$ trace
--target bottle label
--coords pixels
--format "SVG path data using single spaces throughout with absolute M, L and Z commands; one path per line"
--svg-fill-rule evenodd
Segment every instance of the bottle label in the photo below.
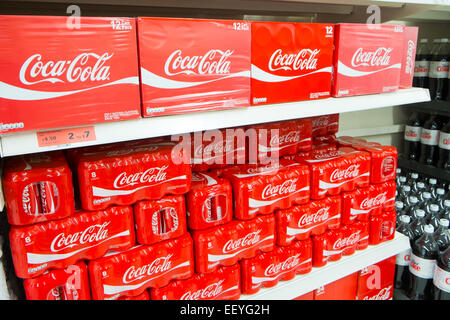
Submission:
M 436 267 L 433 279 L 433 283 L 436 287 L 445 292 L 450 293 L 450 272 L 446 271 L 442 269 L 438 266 L 436 266 Z
M 450 133 L 440 132 L 439 141 L 439 148 L 443 149 L 450 150 Z
M 419 142 L 421 138 L 421 132 L 422 128 L 420 127 L 408 126 L 408 124 L 405 128 L 404 139 L 408 141 L 417 142 Z
M 408 249 L 404 251 L 396 255 L 396 265 L 403 266 L 409 266 L 411 258 L 411 249 Z
M 430 65 L 430 61 L 422 60 L 420 61 L 415 61 L 414 73 L 414 77 L 428 77 Z
M 409 271 L 414 275 L 421 278 L 426 279 L 432 279 L 433 277 L 436 264 L 436 260 L 433 260 L 421 258 L 417 256 L 412 253 L 411 256 L 411 261 L 409 267 Z
M 429 77 L 432 78 L 439 79 L 446 78 L 448 77 L 449 67 L 449 62 L 447 61 L 432 61 L 430 64 Z
M 439 130 L 434 130 L 424 129 L 423 127 L 421 134 L 421 143 L 423 144 L 430 145 L 435 146 L 433 145 L 438 145 L 439 141 Z

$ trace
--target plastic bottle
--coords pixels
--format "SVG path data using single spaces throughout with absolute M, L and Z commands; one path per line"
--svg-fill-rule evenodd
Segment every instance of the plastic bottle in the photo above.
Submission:
M 396 255 L 396 262 L 394 282 L 394 286 L 396 289 L 407 290 L 410 285 L 410 274 L 408 269 L 410 260 L 411 252 L 411 248 L 410 248 Z M 410 217 L 406 215 L 402 215 L 400 218 L 400 223 L 397 229 L 398 232 L 408 237 L 412 247 L 412 243 L 414 235 L 411 229 L 410 224 Z
M 419 238 L 423 235 L 424 229 L 427 224 L 425 218 L 425 211 L 421 209 L 416 209 L 415 211 L 414 218 L 411 223 L 411 228 L 414 234 L 414 241 Z
M 446 200 L 445 197 L 445 189 L 441 188 L 437 188 L 436 191 L 436 200 L 434 202 L 438 204 L 441 209 L 444 209 L 444 201 Z
M 427 191 L 431 193 L 432 199 L 435 199 L 436 197 L 437 179 L 433 178 L 431 178 L 428 180 L 428 184 Z
M 438 48 L 432 55 L 430 64 L 429 75 L 429 87 L 430 95 L 431 99 L 438 100 L 445 100 L 446 98 L 445 94 L 446 94 L 448 83 L 449 62 L 448 39 L 443 37 Z
M 410 197 L 411 187 L 408 185 L 403 185 L 399 195 L 399 201 L 402 201 L 406 207 L 408 207 L 410 206 L 410 202 L 409 195 Z
M 442 252 L 437 260 L 437 264 L 435 268 L 433 279 L 433 284 L 434 300 L 450 300 L 450 283 L 448 280 L 450 277 L 450 247 L 443 252 Z
M 428 76 L 430 64 L 431 57 L 430 48 L 428 44 L 428 39 L 424 38 L 420 40 L 419 45 L 416 52 L 415 64 L 414 73 L 413 83 L 413 87 L 417 87 L 428 88 L 429 80 Z
M 418 112 L 413 112 L 409 118 L 406 124 L 404 134 L 404 152 L 406 159 L 414 160 L 418 160 L 420 156 L 421 146 L 420 142 L 421 136 L 422 127 L 423 123 L 421 121 Z
M 438 145 L 439 149 L 439 158 L 437 163 L 437 167 L 446 170 L 450 170 L 450 121 L 448 121 L 440 131 L 439 137 L 439 141 Z
M 431 224 L 435 230 L 439 227 L 439 222 L 441 218 L 441 214 L 439 205 L 434 203 L 431 203 L 429 207 L 430 211 L 427 216 L 427 213 L 426 216 L 426 221 L 429 223 L 427 224 Z
M 445 219 L 440 219 L 439 222 L 438 227 L 434 233 L 434 238 L 435 240 L 438 244 L 440 252 L 442 252 L 446 250 L 450 243 L 450 240 L 448 232 L 449 224 L 449 220 Z
M 411 274 L 411 286 L 407 297 L 412 300 L 428 300 L 433 298 L 433 281 L 434 271 L 439 252 L 439 247 L 433 236 L 434 228 L 430 225 L 426 225 L 424 229 L 424 234 L 413 243 L 409 270 Z
M 439 140 L 439 134 L 441 126 L 438 117 L 435 115 L 431 115 L 429 119 L 425 121 L 425 122 L 422 128 L 421 137 L 421 148 L 420 153 L 419 162 L 423 164 L 435 166 L 437 162 L 439 154 L 438 146 Z

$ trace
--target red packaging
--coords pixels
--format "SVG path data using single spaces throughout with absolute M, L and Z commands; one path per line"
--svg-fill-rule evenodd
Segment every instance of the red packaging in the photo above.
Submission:
M 356 300 L 356 293 L 358 277 L 358 273 L 353 273 L 319 288 L 314 291 L 314 300 Z
M 278 210 L 275 215 L 277 223 L 276 225 L 277 235 L 277 245 L 284 246 L 291 244 L 294 239 L 299 240 L 303 240 L 307 239 L 312 235 L 322 234 L 328 229 L 335 229 L 340 226 L 341 204 L 341 200 L 338 195 L 333 197 L 327 197 L 322 200 L 314 200 L 302 205 L 294 206 L 284 210 Z
M 250 164 L 232 167 L 223 171 L 222 175 L 231 181 L 233 187 L 234 205 L 234 212 L 235 218 L 244 220 L 251 219 L 258 214 L 268 214 L 273 212 L 277 209 L 285 209 L 290 207 L 294 204 L 301 204 L 306 203 L 309 199 L 309 172 L 308 167 L 286 159 L 280 159 L 280 160 L 265 166 L 261 165 Z
M 397 158 L 398 154 L 397 149 L 393 146 L 384 146 L 375 142 L 368 142 L 362 139 L 358 139 L 351 137 L 343 136 L 338 138 L 339 145 L 351 147 L 357 150 L 369 152 L 371 156 L 371 183 L 382 183 L 396 178 Z
M 330 97 L 333 49 L 334 24 L 302 23 L 274 22 L 251 22 L 252 32 L 252 59 L 251 104 L 256 105 L 266 103 L 275 103 L 323 98 Z
M 342 218 L 341 222 L 344 224 L 350 224 L 357 220 L 362 220 L 367 221 L 370 215 L 376 215 L 381 214 L 381 210 L 388 211 L 394 210 L 396 187 L 395 180 L 393 180 L 382 184 L 374 185 L 370 185 L 370 187 L 363 188 L 359 188 L 351 192 L 344 192 L 341 194 L 342 200 Z
M 391 284 L 392 285 L 387 285 L 386 287 L 379 289 L 372 290 L 363 294 L 358 294 L 357 299 L 358 300 L 392 300 L 393 298 L 393 285 Z
M 234 220 L 224 225 L 203 230 L 191 232 L 194 242 L 194 249 L 196 253 L 196 272 L 203 273 L 210 273 L 217 269 L 218 265 L 229 266 L 235 264 L 237 261 L 254 257 L 259 252 L 266 252 L 270 251 L 274 248 L 275 238 L 275 219 L 273 215 L 266 215 L 257 217 L 251 220 L 245 221 Z
M 311 291 L 307 293 L 297 297 L 292 300 L 305 300 L 307 301 L 314 300 L 314 291 Z
M 309 156 L 303 157 L 300 156 L 295 159 L 301 163 L 305 163 L 310 167 L 311 183 L 311 199 L 319 199 L 323 198 L 327 195 L 335 195 L 339 194 L 343 191 L 351 191 L 358 187 L 365 187 L 369 185 L 370 177 L 370 167 L 371 161 L 369 153 L 349 148 L 340 148 L 327 152 L 312 152 Z
M 141 88 L 143 108 L 143 115 L 147 117 L 151 116 L 240 107 L 249 107 L 250 89 L 250 23 L 243 21 L 223 20 L 156 18 L 138 18 L 139 59 L 141 70 Z
M 313 137 L 330 135 L 337 133 L 339 128 L 339 115 L 338 113 L 336 114 L 330 114 L 312 117 L 310 118 L 312 122 L 312 135 Z
M 49 152 L 12 157 L 6 159 L 2 181 L 9 223 L 13 225 L 24 225 L 64 218 L 69 216 L 74 213 L 74 195 L 72 181 L 72 174 L 62 152 Z
M 241 293 L 240 284 L 240 267 L 237 263 L 231 266 L 218 268 L 216 271 L 206 274 L 196 273 L 191 278 L 184 280 L 176 280 L 171 282 L 165 287 L 150 290 L 151 298 L 153 300 L 235 300 L 239 299 Z
M 186 221 L 185 197 L 179 195 L 177 196 L 167 196 L 158 200 L 146 201 L 139 201 L 134 206 L 134 212 L 137 242 L 141 244 L 149 245 L 154 243 L 179 237 L 183 235 L 187 232 Z
M 177 149 L 175 143 L 169 142 L 163 142 L 150 145 L 129 147 L 122 147 L 112 150 L 106 150 L 83 155 L 80 159 L 78 165 L 78 175 L 82 207 L 87 210 L 99 210 L 114 204 L 121 205 L 132 204 L 140 200 L 151 200 L 158 199 L 168 194 L 183 194 L 189 191 L 191 178 L 190 158 L 188 153 L 183 148 Z
M 396 214 L 395 210 L 391 211 L 387 211 L 383 212 L 379 215 L 371 216 L 369 220 L 370 224 L 369 241 L 369 245 L 376 245 L 380 243 L 385 241 L 392 240 L 395 236 L 396 218 Z
M 242 164 L 246 163 L 246 143 L 245 139 L 240 139 L 234 136 L 234 132 L 238 136 L 241 132 L 243 137 L 245 134 L 244 129 L 238 128 L 228 128 L 230 129 L 215 130 L 211 130 L 200 132 L 191 133 L 191 140 L 192 156 L 191 158 L 192 170 L 197 171 L 206 171 L 211 169 L 222 168 L 234 164 Z
M 67 16 L 0 16 L 0 61 L 2 90 L 0 90 L 0 133 L 63 127 L 118 120 L 135 119 L 140 117 L 140 103 L 135 18 L 91 17 L 77 17 L 78 29 Z
M 337 97 L 370 94 L 395 91 L 399 88 L 400 73 L 404 51 L 403 50 L 404 31 L 403 26 L 399 25 L 352 24 L 336 24 L 335 33 L 334 69 L 332 89 L 332 96 Z
M 220 178 L 213 174 L 207 173 L 199 173 L 193 172 L 192 177 L 192 184 L 191 189 L 186 196 L 187 205 L 188 223 L 189 228 L 193 230 L 200 230 L 230 222 L 233 216 L 233 200 L 231 183 L 227 179 Z
M 330 145 L 335 145 L 337 144 L 337 140 L 335 135 L 333 134 L 331 135 L 319 136 L 315 136 L 313 139 L 313 145 L 317 147 L 319 146 Z
M 118 206 L 95 212 L 82 211 L 62 220 L 53 221 L 22 227 L 12 227 L 10 233 L 11 248 L 16 275 L 21 278 L 29 278 L 39 276 L 49 269 L 54 268 L 65 268 L 82 259 L 94 259 L 102 256 L 110 250 L 125 250 L 135 245 L 135 238 L 132 207 L 127 206 Z
M 371 296 L 376 290 L 377 294 L 381 289 L 393 286 L 395 270 L 395 266 L 396 256 L 394 256 L 367 267 L 361 270 L 358 274 L 358 288 L 357 292 L 359 297 L 364 296 Z M 385 293 L 389 290 L 385 290 L 384 294 Z
M 294 278 L 296 274 L 304 274 L 312 271 L 312 243 L 310 239 L 300 241 L 296 241 L 289 246 L 281 247 L 277 247 L 273 250 L 269 252 L 258 254 L 255 258 L 245 259 L 240 262 L 241 266 L 242 282 L 242 294 L 254 294 L 258 292 L 261 287 L 272 287 L 278 284 L 279 280 L 290 280 Z
M 255 125 L 248 128 L 256 131 L 257 141 L 256 159 L 261 160 L 272 157 L 282 157 L 282 156 L 295 154 L 301 151 L 308 151 L 312 149 L 311 119 L 298 119 L 294 120 L 270 123 Z M 252 153 L 254 149 L 251 145 L 252 141 L 250 141 L 249 148 L 249 159 L 252 160 Z
M 64 269 L 53 269 L 42 275 L 35 278 L 24 280 L 24 287 L 27 300 L 90 300 L 90 291 L 87 267 L 83 261 L 81 261 Z
M 321 267 L 327 264 L 328 261 L 336 261 L 341 259 L 343 255 L 351 255 L 357 250 L 361 250 L 366 248 L 368 243 L 367 240 L 369 228 L 367 227 L 367 223 L 361 222 L 359 224 L 347 225 L 342 226 L 338 229 L 329 230 L 322 234 L 312 236 L 313 248 L 313 267 Z
M 122 296 L 116 299 L 119 300 L 150 300 L 150 297 L 148 291 L 145 291 L 139 295 L 135 296 Z
M 412 88 L 414 73 L 415 59 L 416 53 L 418 34 L 418 27 L 404 27 L 403 55 L 401 72 L 400 73 L 400 89 Z
M 172 279 L 186 279 L 192 276 L 194 269 L 193 260 L 192 239 L 189 234 L 186 234 L 179 238 L 161 242 L 150 246 L 138 246 L 126 251 L 105 256 L 96 260 L 90 261 L 88 265 L 92 291 L 92 297 L 96 300 L 105 300 L 116 299 L 121 296 L 135 296 L 139 295 L 149 288 L 156 288 L 166 286 Z

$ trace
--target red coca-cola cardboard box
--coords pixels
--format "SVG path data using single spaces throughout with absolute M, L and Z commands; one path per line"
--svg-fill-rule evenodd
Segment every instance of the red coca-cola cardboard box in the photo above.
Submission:
M 358 273 L 356 272 L 326 285 L 319 288 L 314 291 L 314 300 L 356 300 L 356 295 L 357 287 Z
M 139 56 L 141 72 L 141 86 L 143 115 L 147 117 L 151 116 L 240 107 L 249 107 L 250 89 L 250 23 L 243 21 L 223 20 L 156 18 L 138 18 L 138 30 Z
M 337 24 L 335 31 L 335 42 L 332 96 L 337 97 L 370 94 L 394 91 L 399 89 L 400 73 L 403 55 L 403 44 L 404 30 L 402 26 L 398 25 L 351 24 Z
M 401 72 L 400 73 L 400 88 L 403 89 L 412 87 L 413 78 L 414 74 L 415 58 L 417 45 L 418 31 L 418 27 L 405 27 L 404 33 L 403 56 Z
M 304 294 L 293 299 L 294 300 L 304 300 L 308 301 L 310 300 L 314 300 L 314 291 L 310 291 L 310 292 Z
M 392 296 L 392 292 L 394 279 L 395 269 L 396 255 L 387 259 L 381 261 L 365 268 L 358 272 L 358 290 L 357 288 L 358 299 L 364 299 L 364 297 L 377 296 L 372 293 L 376 292 L 378 294 L 382 290 L 384 291 L 379 295 L 381 296 L 385 294 Z M 391 287 L 389 291 L 389 286 Z
M 332 65 L 334 25 L 328 24 L 274 22 L 252 22 L 252 60 L 251 101 L 252 105 L 324 98 L 330 97 Z
M 129 18 L 115 18 L 79 17 L 80 28 L 74 28 L 69 17 L 37 16 L 0 16 L 0 23 L 0 107 L 0 133 L 62 127 L 118 120 L 134 119 L 140 117 L 139 75 L 138 68 L 135 19 Z

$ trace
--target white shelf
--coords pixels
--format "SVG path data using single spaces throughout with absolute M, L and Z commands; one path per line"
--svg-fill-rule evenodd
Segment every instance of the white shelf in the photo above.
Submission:
M 395 255 L 409 248 L 409 238 L 397 232 L 394 239 L 376 246 L 370 246 L 364 250 L 358 251 L 354 254 L 350 256 L 344 256 L 338 261 L 332 262 L 328 262 L 326 266 L 319 268 L 314 268 L 310 273 L 303 275 L 297 275 L 294 279 L 287 281 L 281 281 L 275 286 L 271 288 L 262 288 L 258 293 L 251 295 L 241 295 L 241 300 L 290 300 L 341 278 L 351 274 L 371 265 Z
M 65 149 L 90 145 L 94 145 L 139 139 L 213 129 L 224 128 L 300 118 L 327 114 L 357 111 L 429 101 L 430 97 L 428 89 L 416 88 L 410 88 L 388 93 L 340 98 L 336 98 L 266 105 L 244 108 L 216 111 L 191 113 L 133 120 L 94 124 L 96 140 L 82 143 L 39 148 L 35 131 L 6 135 L 1 137 L 1 153 L 3 157 L 45 151 Z

